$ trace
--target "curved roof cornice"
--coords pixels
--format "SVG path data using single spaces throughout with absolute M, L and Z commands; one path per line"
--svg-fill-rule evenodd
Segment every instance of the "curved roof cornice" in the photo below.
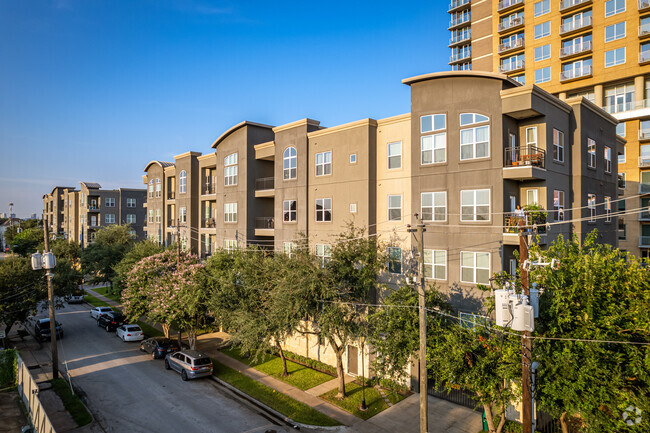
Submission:
M 480 77 L 501 80 L 507 82 L 516 86 L 520 86 L 521 84 L 510 78 L 506 75 L 492 72 L 478 71 L 446 71 L 442 72 L 439 72 L 420 75 L 408 78 L 402 80 L 402 84 L 411 85 L 418 82 L 436 79 L 439 78 L 466 77 Z
M 175 164 L 171 162 L 157 161 L 159 160 L 151 160 L 146 166 L 144 170 L 144 172 L 147 172 L 150 166 L 154 164 L 158 164 L 163 169 L 167 167 L 172 166 Z
M 224 140 L 230 135 L 239 129 L 245 126 L 255 126 L 263 128 L 271 129 L 272 131 L 273 126 L 248 121 L 244 121 L 235 125 L 227 130 L 219 137 L 215 140 L 211 146 L 212 148 L 216 148 L 220 142 L 221 143 Z

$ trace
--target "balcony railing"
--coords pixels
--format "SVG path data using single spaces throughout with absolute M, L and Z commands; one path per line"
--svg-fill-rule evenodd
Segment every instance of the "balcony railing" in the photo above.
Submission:
M 505 63 L 499 66 L 499 72 L 502 73 L 507 73 L 515 71 L 524 69 L 525 65 L 525 61 L 523 60 L 517 60 L 519 61 Z
M 592 67 L 587 65 L 580 68 L 576 68 L 567 70 L 560 73 L 560 81 L 565 81 L 578 78 L 590 76 L 592 75 Z
M 564 47 L 560 49 L 560 58 L 568 57 L 570 56 L 579 54 L 584 52 L 588 52 L 592 50 L 592 41 L 584 41 L 578 44 L 571 44 Z
M 498 48 L 498 52 L 501 53 L 512 50 L 525 47 L 524 46 L 524 38 L 517 38 L 501 44 L 500 44 Z
M 650 35 L 650 24 L 646 23 L 639 26 L 639 33 L 638 31 L 639 37 L 643 37 L 649 35 Z
M 519 17 L 517 18 L 513 18 L 509 20 L 504 22 L 500 22 L 498 25 L 498 31 L 501 32 L 507 30 L 511 28 L 522 26 L 524 23 L 524 17 Z
M 650 183 L 639 183 L 639 194 L 650 194 Z
M 650 167 L 650 156 L 646 156 L 639 156 L 639 167 L 642 168 L 646 167 Z
M 173 191 L 168 191 L 167 198 L 169 200 L 174 200 L 175 198 L 175 192 Z
M 452 0 L 450 4 L 449 5 L 448 12 L 453 10 L 470 3 L 470 0 Z
M 640 129 L 638 134 L 639 136 L 639 140 L 644 140 L 642 141 L 649 140 L 650 140 L 650 130 L 646 129 Z
M 560 28 L 560 35 L 571 32 L 576 31 L 588 27 L 592 26 L 592 17 L 587 16 L 577 20 L 573 20 L 561 25 Z
M 639 239 L 639 247 L 642 248 L 650 248 L 650 236 L 640 236 Z
M 202 221 L 202 228 L 214 228 L 215 226 L 215 222 L 214 218 L 203 218 Z
M 260 178 L 256 179 L 255 186 L 255 190 L 257 191 L 266 190 L 270 190 L 274 189 L 274 178 L 272 177 L 266 177 L 264 178 Z
M 639 11 L 643 11 L 647 9 L 650 9 L 650 0 L 639 0 L 638 3 L 638 7 Z
M 518 146 L 516 147 L 509 147 L 505 149 L 505 167 L 533 166 L 541 168 L 545 168 L 546 150 L 533 146 Z
M 456 62 L 465 60 L 470 58 L 471 56 L 471 51 L 469 50 L 463 50 L 463 51 L 456 53 L 452 54 L 450 57 L 450 62 Z
M 498 2 L 497 11 L 501 12 L 502 11 L 518 5 L 524 3 L 524 0 L 502 0 Z
M 459 43 L 470 40 L 471 36 L 471 32 L 469 31 L 464 31 L 459 34 L 456 34 L 451 37 L 449 41 L 449 45 L 453 45 Z
M 256 217 L 255 226 L 256 229 L 274 229 L 274 218 L 272 217 Z
M 582 4 L 591 3 L 592 0 L 562 0 L 560 3 L 560 10 L 561 12 L 574 7 Z
M 449 28 L 455 27 L 470 21 L 472 17 L 468 14 L 464 14 L 462 15 L 451 19 L 449 24 Z
M 650 62 L 650 51 L 643 51 L 639 53 L 639 63 L 641 64 L 645 63 Z
M 546 219 L 547 221 L 546 211 L 542 210 L 535 210 L 534 213 L 529 213 L 524 210 L 524 216 L 518 216 L 512 212 L 504 214 L 504 233 L 518 234 L 520 225 L 530 227 L 537 226 L 537 234 L 546 234 Z
M 646 210 L 643 211 L 639 213 L 639 221 L 650 221 L 650 209 L 649 211 L 650 207 L 646 202 Z
M 211 194 L 215 194 L 216 192 L 216 182 L 207 182 L 203 184 L 202 194 L 204 195 Z

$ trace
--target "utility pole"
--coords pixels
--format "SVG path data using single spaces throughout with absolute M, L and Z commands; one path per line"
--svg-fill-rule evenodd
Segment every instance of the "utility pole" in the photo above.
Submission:
M 420 411 L 420 433 L 428 433 L 428 406 L 427 383 L 426 346 L 426 317 L 425 300 L 424 251 L 423 234 L 426 229 L 416 213 L 415 216 L 417 224 L 415 229 L 409 227 L 407 231 L 411 233 L 416 233 L 416 241 L 418 245 L 418 284 L 417 284 L 419 304 L 419 337 L 420 341 L 419 360 L 419 375 Z
M 533 416 L 532 411 L 531 378 L 532 348 L 531 331 L 523 331 L 522 336 L 522 421 L 523 433 L 532 433 L 532 420 Z M 528 274 L 528 270 L 525 268 L 524 263 L 528 258 L 528 254 L 527 233 L 529 229 L 526 222 L 520 221 L 519 226 L 520 256 L 521 282 L 522 291 L 530 300 L 530 294 Z
M 48 298 L 49 312 L 50 326 L 52 365 L 52 371 L 53 379 L 58 379 L 58 361 L 57 340 L 54 304 L 53 273 L 51 269 L 46 269 L 46 274 L 48 290 Z M 48 225 L 47 218 L 44 217 L 44 252 L 50 252 L 49 246 Z

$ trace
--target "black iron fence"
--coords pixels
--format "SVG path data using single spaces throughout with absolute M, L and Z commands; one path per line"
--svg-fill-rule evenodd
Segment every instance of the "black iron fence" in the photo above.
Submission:
M 533 166 L 541 168 L 545 168 L 546 150 L 530 145 L 525 146 L 509 147 L 505 149 L 504 167 Z

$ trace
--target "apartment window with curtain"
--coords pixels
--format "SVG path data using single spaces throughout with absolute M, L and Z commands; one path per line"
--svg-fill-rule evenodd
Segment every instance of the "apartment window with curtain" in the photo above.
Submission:
M 160 223 L 161 221 L 161 211 L 160 209 L 156 209 L 155 214 L 155 222 Z
M 332 151 L 326 151 L 328 152 L 316 153 L 315 158 L 316 176 L 320 176 L 331 175 L 332 171 Z
M 238 181 L 238 153 L 234 153 L 229 155 L 224 158 L 224 186 L 230 186 L 237 185 Z
M 283 176 L 284 180 L 295 179 L 297 176 L 297 150 L 293 147 L 289 147 L 284 151 L 283 158 Z
M 136 215 L 134 214 L 127 214 L 126 217 L 126 223 L 129 224 L 135 224 L 136 222 Z
M 595 222 L 596 210 L 596 195 L 594 194 L 589 193 L 588 195 L 587 193 L 587 202 L 589 213 L 589 222 Z
M 236 223 L 237 221 L 237 203 L 225 203 L 224 206 L 224 222 L 229 223 Z
M 161 180 L 158 178 L 156 178 L 155 193 L 155 197 L 157 197 L 157 198 L 161 197 Z
M 388 195 L 388 221 L 401 221 L 402 217 L 402 195 Z
M 461 221 L 490 221 L 490 189 L 481 189 L 479 190 L 461 190 Z
M 224 247 L 226 251 L 230 253 L 234 252 L 238 248 L 237 244 L 237 240 L 225 239 L 224 242 Z
M 606 146 L 604 148 L 604 157 L 605 167 L 604 169 L 605 173 L 611 173 L 612 169 L 612 152 L 610 147 Z
M 612 218 L 611 217 L 611 197 L 605 195 L 604 200 L 604 207 L 606 218 L 605 217 L 605 222 L 611 222 Z
M 633 81 L 631 82 L 605 88 L 605 105 L 604 109 L 610 113 L 624 112 L 633 109 L 635 98 L 635 89 Z
M 297 222 L 297 200 L 284 200 L 283 203 L 283 222 Z
M 447 198 L 446 197 L 446 191 L 439 191 L 437 192 L 425 192 L 421 193 L 421 217 L 423 221 L 446 221 L 447 217 L 446 210 L 447 206 L 446 205 Z
M 558 190 L 554 190 L 554 202 L 553 200 L 554 205 L 555 221 L 564 221 L 564 210 L 565 204 L 564 195 L 564 191 Z
M 589 138 L 587 140 L 587 152 L 588 156 L 587 163 L 589 168 L 596 168 L 596 144 L 594 140 Z
M 444 250 L 429 250 L 425 249 L 423 258 L 424 266 L 424 274 L 425 278 L 440 280 L 447 280 L 447 252 Z
M 490 257 L 488 252 L 461 252 L 461 282 L 479 284 L 489 284 L 490 272 Z
M 387 147 L 388 155 L 388 169 L 396 169 L 401 168 L 402 164 L 402 144 L 401 140 L 396 142 L 388 143 Z
M 179 222 L 182 223 L 186 223 L 187 221 L 187 208 L 185 207 L 181 207 L 179 210 Z
M 394 274 L 401 274 L 402 270 L 402 249 L 397 247 L 388 247 L 388 272 Z
M 179 193 L 186 193 L 187 185 L 187 174 L 185 170 L 180 171 L 179 180 Z
M 461 154 L 460 159 L 463 160 L 486 158 L 490 156 L 489 149 L 490 145 L 489 134 L 489 124 L 467 128 L 466 126 L 477 124 L 481 124 L 489 122 L 489 117 L 475 113 L 460 113 L 460 148 Z

